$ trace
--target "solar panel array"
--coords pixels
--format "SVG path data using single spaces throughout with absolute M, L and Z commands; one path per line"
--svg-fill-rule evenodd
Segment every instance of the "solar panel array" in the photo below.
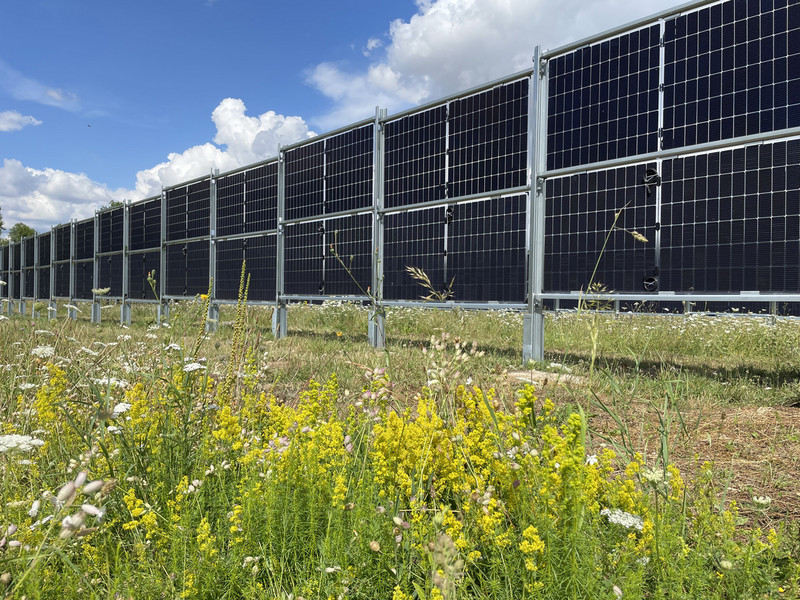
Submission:
M 800 27 L 800 0 L 727 0 L 682 8 L 586 43 L 542 54 L 536 68 L 391 117 L 380 112 L 376 118 L 284 148 L 275 159 L 220 175 L 216 174 L 167 188 L 159 197 L 102 211 L 93 219 L 55 227 L 51 232 L 1 249 L 0 275 L 10 283 L 0 291 L 6 297 L 90 298 L 92 287 L 110 287 L 110 297 L 155 301 L 147 276 L 156 270 L 157 292 L 176 299 L 206 292 L 212 279 L 214 300 L 236 300 L 242 261 L 251 275 L 250 300 L 268 302 L 346 297 L 363 300 L 376 293 L 388 301 L 414 302 L 430 292 L 409 274 L 409 266 L 424 271 L 435 291 L 450 291 L 455 302 L 532 307 L 535 299 L 576 298 L 592 284 L 629 297 L 662 298 L 664 292 L 713 296 L 748 291 L 800 296 Z

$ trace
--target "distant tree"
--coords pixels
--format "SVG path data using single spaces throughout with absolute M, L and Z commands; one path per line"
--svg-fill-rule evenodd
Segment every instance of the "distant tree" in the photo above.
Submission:
M 9 231 L 8 238 L 10 242 L 14 243 L 18 242 L 24 238 L 36 234 L 36 231 L 31 227 L 23 223 L 17 223 L 11 227 Z
M 1 211 L 0 212 L 0 233 L 1 235 L 4 228 L 4 224 Z
M 103 211 L 111 208 L 115 208 L 123 205 L 123 201 L 111 200 L 109 204 L 101 206 L 98 210 Z

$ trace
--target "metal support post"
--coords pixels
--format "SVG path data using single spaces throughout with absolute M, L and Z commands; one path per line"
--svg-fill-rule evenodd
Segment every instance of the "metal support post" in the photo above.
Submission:
M 384 348 L 386 343 L 385 322 L 385 309 L 383 305 L 383 295 L 384 235 L 384 161 L 385 135 L 383 121 L 387 116 L 388 110 L 377 107 L 374 125 L 373 154 L 373 202 L 371 290 L 372 304 L 369 315 L 368 334 L 368 339 L 371 346 L 377 348 Z
M 528 194 L 528 241 L 529 259 L 528 282 L 528 309 L 523 318 L 523 364 L 532 361 L 542 361 L 544 357 L 544 319 L 542 298 L 544 278 L 545 188 L 545 181 L 537 175 L 546 170 L 546 149 L 547 65 L 540 58 L 542 48 L 537 46 L 533 57 L 535 68 L 530 80 L 528 109 L 529 119 L 528 142 L 528 180 L 531 190 Z
M 216 332 L 218 328 L 220 312 L 220 306 L 215 303 L 216 297 L 216 279 L 215 275 L 216 267 L 216 239 L 215 232 L 217 217 L 217 183 L 216 179 L 219 174 L 219 170 L 217 169 L 212 171 L 210 178 L 210 205 L 209 209 L 210 215 L 209 221 L 210 225 L 209 238 L 209 273 L 210 289 L 209 291 L 210 299 L 205 327 L 205 332 Z
M 9 254 L 8 277 L 9 281 L 7 282 L 8 298 L 8 309 L 7 314 L 12 314 L 11 307 L 11 303 L 14 299 L 16 290 L 14 285 L 15 283 L 13 274 L 14 264 L 14 260 L 16 252 L 15 244 L 9 243 Z
M 37 233 L 34 237 L 34 247 L 33 266 L 32 271 L 34 279 L 33 286 L 33 297 L 35 301 L 39 299 L 39 265 L 40 261 L 39 254 L 39 234 Z M 36 311 L 34 311 L 34 317 L 37 317 Z
M 122 255 L 122 285 L 121 294 L 122 300 L 120 320 L 121 324 L 131 324 L 131 307 L 129 295 L 129 257 L 128 253 L 130 238 L 130 200 L 125 199 L 123 206 L 123 232 Z
M 69 275 L 69 292 L 68 294 L 69 300 L 68 304 L 73 308 L 68 308 L 68 319 L 77 320 L 77 311 L 74 307 L 74 301 L 76 290 L 76 266 L 75 262 L 76 258 L 76 219 L 72 219 L 70 225 L 70 252 Z
M 159 272 L 156 275 L 159 292 L 158 291 L 159 304 L 157 318 L 157 324 L 162 325 L 169 322 L 169 307 L 164 298 L 166 287 L 165 281 L 166 273 L 166 254 L 167 250 L 166 243 L 166 215 L 167 211 L 166 194 L 162 187 L 161 198 L 160 227 L 161 231 L 160 238 Z
M 20 316 L 24 316 L 23 317 L 27 315 L 27 303 L 24 299 L 20 299 L 19 304 L 18 302 L 19 312 Z
M 100 227 L 100 219 L 96 211 L 94 218 L 93 257 L 93 289 L 99 289 L 100 284 L 99 269 L 99 261 L 98 257 L 99 249 Z M 91 313 L 91 323 L 96 324 L 100 324 L 101 320 L 101 307 L 97 295 L 93 292 L 92 296 Z
M 287 323 L 287 311 L 286 302 L 283 298 L 285 291 L 284 251 L 285 247 L 285 156 L 283 150 L 279 148 L 278 175 L 277 208 L 276 268 L 276 305 L 273 315 L 272 329 L 274 338 L 278 339 L 286 337 L 288 332 Z
M 54 299 L 55 295 L 55 271 L 56 241 L 56 228 L 51 226 L 50 241 L 50 260 L 49 277 L 50 283 L 49 287 L 50 295 L 50 299 L 48 305 L 48 319 L 53 320 L 57 318 L 57 304 Z

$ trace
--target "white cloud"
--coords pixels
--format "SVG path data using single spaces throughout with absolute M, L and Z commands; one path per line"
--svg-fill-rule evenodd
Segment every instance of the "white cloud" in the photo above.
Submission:
M 6 228 L 10 228 L 15 222 L 24 222 L 38 231 L 45 231 L 55 224 L 68 222 L 72 218 L 85 218 L 92 215 L 97 208 L 114 200 L 122 200 L 126 195 L 126 190 L 111 190 L 106 186 L 93 181 L 84 174 L 78 174 L 52 169 L 39 170 L 27 167 L 17 160 L 11 159 L 4 159 L 0 172 L 0 207 Z
M 40 125 L 42 122 L 31 116 L 25 116 L 16 111 L 5 111 L 0 113 L 0 132 L 6 132 L 19 130 L 27 126 L 33 126 Z
M 313 121 L 328 130 L 372 115 L 376 104 L 394 111 L 459 91 L 529 67 L 536 44 L 552 48 L 577 40 L 674 5 L 672 0 L 562 0 L 555 6 L 548 0 L 417 0 L 418 12 L 407 21 L 395 20 L 389 27 L 389 42 L 380 58 L 362 70 L 349 70 L 343 65 L 321 63 L 309 72 L 308 81 L 333 101 L 333 109 Z
M 0 167 L 0 209 L 7 229 L 17 222 L 23 222 L 40 231 L 45 231 L 55 224 L 91 217 L 98 208 L 114 200 L 120 201 L 126 198 L 136 200 L 159 194 L 162 188 L 208 174 L 213 169 L 227 171 L 277 155 L 279 146 L 295 142 L 315 135 L 301 117 L 285 116 L 269 111 L 257 116 L 248 116 L 243 101 L 227 97 L 211 114 L 217 130 L 214 142 L 191 147 L 183 152 L 168 154 L 167 160 L 151 168 L 138 172 L 134 189 L 111 189 L 85 175 L 50 169 L 39 170 L 24 166 L 19 160 L 5 159 Z
M 76 94 L 51 87 L 29 78 L 23 75 L 9 66 L 4 61 L 0 60 L 0 88 L 4 89 L 15 99 L 35 102 L 46 105 L 58 107 L 70 111 L 77 111 L 80 107 L 80 99 Z

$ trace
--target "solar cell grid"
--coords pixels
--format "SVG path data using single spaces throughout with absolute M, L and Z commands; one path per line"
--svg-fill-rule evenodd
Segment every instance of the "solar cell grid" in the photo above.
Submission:
M 107 295 L 110 297 L 122 297 L 123 268 L 123 255 L 119 253 L 98 257 L 98 281 L 95 287 L 100 288 L 111 288 Z
M 24 280 L 25 284 L 24 297 L 29 298 L 34 298 L 35 282 L 36 271 L 32 268 L 27 268 L 23 270 L 24 276 Z
M 548 65 L 549 74 L 547 148 L 547 169 L 556 169 L 656 151 L 658 146 L 659 62 L 660 29 L 657 24 L 550 59 Z
M 446 210 L 443 206 L 385 215 L 384 271 L 383 291 L 385 298 L 393 300 L 418 300 L 427 293 L 407 272 L 406 267 L 412 267 L 421 269 L 426 273 L 437 290 L 443 290 L 447 285 L 444 274 L 444 243 Z
M 419 113 L 415 113 L 387 123 L 385 127 L 385 167 L 384 171 L 385 207 L 405 206 L 418 203 L 444 199 L 446 192 L 445 179 L 447 116 L 447 105 L 442 105 Z
M 324 181 L 325 157 L 324 153 L 325 141 L 321 141 L 294 148 L 285 153 L 285 219 L 291 219 L 321 215 L 324 211 Z
M 325 293 L 323 274 L 324 239 L 325 229 L 322 220 L 289 225 L 284 229 L 285 241 L 284 267 L 285 271 L 285 292 L 289 294 L 306 295 L 321 294 Z
M 169 241 L 186 239 L 188 231 L 187 208 L 188 191 L 186 186 L 169 189 L 166 193 L 166 239 Z
M 449 138 L 449 164 L 448 175 L 449 197 L 457 197 L 505 189 L 525 185 L 527 176 L 528 79 L 523 79 L 462 99 L 455 100 L 450 103 L 448 114 Z
M 549 291 L 586 291 L 591 283 L 602 285 L 609 291 L 626 292 L 643 292 L 645 279 L 656 276 L 655 234 L 657 221 L 655 188 L 651 186 L 649 195 L 643 180 L 648 169 L 655 169 L 655 163 L 581 174 L 549 180 L 547 184 L 548 202 L 545 223 L 545 289 Z M 632 235 L 634 231 L 644 236 L 648 242 L 639 241 Z
M 154 269 L 158 270 L 160 267 L 160 251 L 133 254 L 128 256 L 128 294 L 130 298 L 155 300 L 156 298 L 147 279 L 147 274 Z
M 459 204 L 453 207 L 452 219 L 448 228 L 448 242 L 446 280 L 453 280 L 453 299 L 459 301 L 498 301 L 523 302 L 525 298 L 526 266 L 526 195 L 520 195 Z
M 371 206 L 372 198 L 372 182 L 374 126 L 370 124 L 332 137 L 325 140 L 326 159 L 325 164 L 325 214 Z
M 23 257 L 22 268 L 33 267 L 35 263 L 35 254 L 34 250 L 36 241 L 34 237 L 30 237 L 22 240 L 23 252 L 22 251 Z
M 112 210 L 103 212 L 99 214 L 99 229 L 100 233 L 99 248 L 99 253 L 116 252 L 121 252 L 123 248 L 123 234 L 124 208 L 120 206 Z
M 217 236 L 237 235 L 244 233 L 245 221 L 244 206 L 245 174 L 242 172 L 216 178 L 217 199 L 216 212 L 216 228 L 215 232 Z
M 800 126 L 800 6 L 797 2 L 764 4 L 734 0 L 704 8 L 667 20 L 665 29 L 664 116 L 663 148 L 672 148 Z
M 325 220 L 325 262 L 324 273 L 325 293 L 332 295 L 362 295 L 370 287 L 372 260 L 372 213 Z M 334 249 L 339 258 L 334 253 Z
M 277 161 L 246 171 L 245 175 L 246 181 L 245 204 L 245 219 L 244 232 L 251 233 L 273 230 L 277 227 L 278 166 Z
M 75 228 L 75 234 L 76 238 L 75 247 L 75 257 L 77 260 L 90 259 L 94 257 L 94 220 L 89 220 L 76 223 Z
M 161 200 L 157 198 L 131 205 L 129 215 L 130 222 L 129 230 L 130 250 L 136 250 L 159 247 L 161 243 Z
M 38 298 L 42 299 L 46 299 L 50 297 L 50 267 L 44 267 L 36 270 L 36 275 L 38 278 Z
M 217 242 L 216 281 L 216 297 L 225 300 L 234 300 L 238 298 L 242 261 L 246 259 L 246 271 L 250 278 L 250 285 L 247 299 L 255 301 L 275 300 L 276 235 L 269 235 L 250 238 Z
M 40 235 L 37 237 L 38 251 L 38 255 L 37 266 L 45 266 L 50 264 L 51 254 L 51 235 L 49 232 Z
M 185 239 L 208 236 L 210 232 L 210 178 L 188 185 L 186 203 L 186 226 Z

